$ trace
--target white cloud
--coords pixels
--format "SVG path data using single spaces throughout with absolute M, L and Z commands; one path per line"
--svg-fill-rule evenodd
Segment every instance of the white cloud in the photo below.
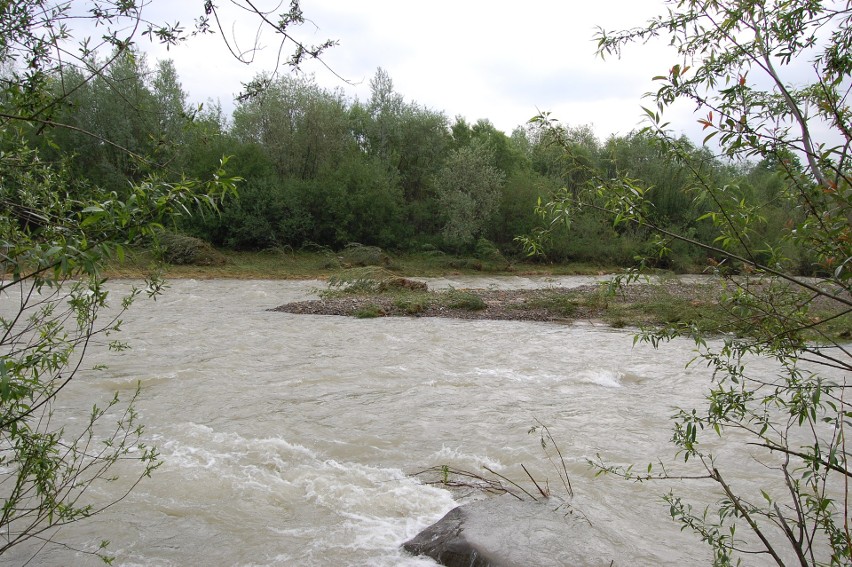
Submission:
M 561 2 L 530 0 L 523 2 L 468 0 L 401 1 L 397 0 L 362 0 L 354 3 L 337 0 L 302 0 L 302 10 L 311 21 L 295 33 L 306 43 L 319 43 L 330 37 L 341 43 L 327 52 L 323 60 L 333 71 L 354 84 L 346 84 L 316 61 L 303 66 L 304 71 L 314 73 L 320 86 L 344 89 L 351 97 L 368 98 L 369 81 L 378 67 L 384 67 L 405 99 L 447 114 L 451 118 L 459 114 L 472 121 L 485 117 L 507 133 L 534 115 L 537 109 L 553 111 L 553 115 L 570 124 L 593 124 L 600 137 L 632 130 L 640 119 L 641 94 L 653 87 L 650 78 L 671 65 L 671 59 L 657 46 L 638 46 L 621 60 L 602 61 L 595 56 L 594 31 L 598 24 L 612 30 L 636 26 L 665 9 L 663 0 L 608 0 L 604 2 Z M 273 70 L 277 43 L 268 31 L 259 38 L 264 47 L 253 67 L 240 64 L 227 53 L 220 36 L 196 38 L 168 52 L 157 46 L 144 47 L 154 58 L 172 57 L 183 83 L 193 102 L 219 98 L 227 110 L 232 108 L 232 98 L 255 73 Z M 147 10 L 146 17 L 190 24 L 200 6 L 194 2 L 168 3 L 154 0 Z M 232 11 L 223 13 L 229 37 L 233 33 L 244 48 L 254 41 L 256 26 L 248 25 L 247 15 Z M 267 6 L 278 6 L 278 1 L 258 3 Z

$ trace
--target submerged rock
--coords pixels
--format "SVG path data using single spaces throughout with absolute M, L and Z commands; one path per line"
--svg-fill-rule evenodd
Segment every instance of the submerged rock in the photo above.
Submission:
M 616 564 L 610 554 L 602 554 L 603 550 L 591 540 L 592 534 L 591 526 L 583 516 L 574 513 L 570 507 L 553 498 L 537 501 L 521 501 L 509 494 L 478 501 L 455 508 L 434 524 L 403 544 L 405 550 L 416 555 L 427 555 L 445 567 L 521 567 L 610 566 Z

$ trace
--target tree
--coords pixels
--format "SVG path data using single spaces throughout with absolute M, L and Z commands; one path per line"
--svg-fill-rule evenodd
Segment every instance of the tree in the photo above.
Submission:
M 852 319 L 852 175 L 849 165 L 852 134 L 848 101 L 852 76 L 852 6 L 847 2 L 818 1 L 682 0 L 672 3 L 670 12 L 632 30 L 598 33 L 599 55 L 618 55 L 622 49 L 661 35 L 676 49 L 676 61 L 655 79 L 658 85 L 644 111 L 650 125 L 646 129 L 666 155 L 690 170 L 692 181 L 683 187 L 703 222 L 712 223 L 716 237 L 705 243 L 675 228 L 662 226 L 653 213 L 653 189 L 620 172 L 607 177 L 597 173 L 577 192 L 566 191 L 540 209 L 550 219 L 569 221 L 580 210 L 591 208 L 607 213 L 616 225 L 632 224 L 657 234 L 657 255 L 665 255 L 674 240 L 696 246 L 713 259 L 719 299 L 730 315 L 712 334 L 686 323 L 642 331 L 636 338 L 656 345 L 679 336 L 694 339 L 698 358 L 714 370 L 705 408 L 680 409 L 674 418 L 673 441 L 682 460 L 697 464 L 720 495 L 715 509 L 695 512 L 688 496 L 668 494 L 671 515 L 712 547 L 715 565 L 733 565 L 755 553 L 779 565 L 849 565 L 852 561 L 849 497 L 850 461 L 846 436 L 852 415 L 847 382 L 852 366 L 848 337 Z M 772 167 L 782 181 L 771 194 L 772 203 L 788 213 L 783 229 L 786 248 L 763 240 L 766 200 L 736 184 L 721 185 L 702 168 L 708 150 L 697 152 L 670 131 L 664 112 L 681 99 L 698 107 L 698 122 L 726 160 L 754 159 Z M 742 451 L 755 451 L 768 472 L 755 492 L 730 483 L 730 468 L 713 451 L 712 436 L 720 436 Z M 639 480 L 669 479 L 676 474 L 649 466 L 645 475 L 597 461 L 600 470 Z M 801 277 L 801 262 L 784 253 L 791 246 L 804 252 L 816 280 Z M 762 374 L 747 362 L 757 356 L 774 362 L 775 373 Z M 536 121 L 557 132 L 560 127 L 545 114 Z M 639 275 L 634 271 L 621 280 L 626 283 Z M 735 445 L 745 435 L 746 445 Z
M 156 129 L 151 136 L 156 145 L 154 150 L 163 157 L 158 156 L 160 162 L 172 167 L 176 165 L 182 166 L 184 160 L 179 160 L 175 165 L 174 161 L 189 151 L 183 147 L 188 139 L 192 121 L 200 109 L 192 110 L 187 103 L 188 96 L 181 84 L 173 62 L 169 60 L 157 61 L 151 87 L 151 92 L 154 105 L 152 112 Z
M 379 68 L 370 82 L 371 95 L 365 106 L 355 101 L 351 109 L 353 126 L 356 138 L 362 142 L 362 149 L 385 165 L 389 172 L 398 175 L 406 200 L 410 203 L 428 198 L 430 180 L 445 157 L 449 138 L 446 118 L 442 113 L 423 108 L 414 103 L 406 103 L 402 95 L 394 91 L 392 80 L 384 69 Z
M 76 95 L 101 86 L 115 91 L 137 108 L 150 93 L 142 82 L 133 48 L 137 33 L 172 45 L 194 34 L 211 32 L 210 22 L 218 19 L 216 6 L 208 0 L 194 30 L 189 33 L 178 27 L 147 22 L 142 15 L 145 2 L 110 0 L 84 3 L 43 0 L 10 0 L 0 4 L 0 205 L 0 412 L 0 554 L 26 542 L 33 542 L 32 555 L 54 541 L 57 528 L 100 512 L 89 497 L 93 485 L 115 481 L 111 467 L 119 460 L 137 464 L 135 475 L 124 480 L 127 491 L 159 465 L 156 450 L 145 445 L 134 408 L 135 397 L 120 402 L 117 396 L 96 405 L 77 421 L 63 414 L 57 401 L 70 381 L 87 372 L 84 355 L 100 336 L 114 349 L 125 349 L 127 344 L 113 339 L 120 326 L 120 316 L 104 316 L 110 297 L 102 271 L 108 259 L 122 256 L 127 246 L 156 239 L 165 224 L 199 209 L 214 209 L 235 191 L 235 179 L 225 174 L 223 159 L 204 182 L 185 179 L 176 182 L 165 180 L 132 123 L 122 122 L 123 130 L 96 132 L 62 120 L 63 110 Z M 123 180 L 123 188 L 90 184 L 69 171 L 70 156 L 58 152 L 47 159 L 32 144 L 59 129 L 80 134 L 115 153 L 116 162 L 129 165 L 123 172 L 147 172 Z M 292 38 L 291 29 L 304 21 L 297 1 L 275 21 L 248 2 L 236 2 L 295 47 L 289 63 L 297 66 L 305 57 L 318 57 L 324 47 L 308 47 Z M 117 300 L 118 312 L 125 311 L 140 294 L 158 295 L 160 282 L 154 277 L 144 286 Z M 99 41 L 74 36 L 70 23 L 84 19 L 101 34 Z M 93 552 L 106 558 L 103 546 Z M 94 119 L 103 109 L 92 108 Z
M 341 155 L 353 145 L 345 103 L 342 93 L 323 89 L 316 85 L 312 77 L 281 77 L 273 81 L 264 81 L 267 85 L 265 91 L 241 103 L 234 113 L 234 134 L 242 143 L 256 143 L 262 146 L 282 177 L 294 176 L 304 180 L 315 179 L 320 173 L 338 162 Z
M 474 143 L 454 151 L 436 177 L 435 186 L 439 201 L 446 216 L 446 220 L 442 233 L 447 242 L 456 247 L 470 246 L 482 233 L 486 225 L 498 208 L 501 188 L 504 182 L 504 175 L 493 164 L 493 156 L 482 144 Z
M 494 160 L 494 165 L 507 176 L 514 174 L 524 163 L 523 159 L 512 143 L 509 137 L 499 130 L 489 121 L 484 119 L 479 119 L 471 129 L 472 139 L 481 142 L 493 156 Z
M 367 135 L 370 153 L 377 156 L 384 162 L 390 164 L 395 164 L 397 160 L 395 154 L 400 146 L 399 140 L 402 135 L 401 118 L 405 108 L 405 104 L 402 96 L 394 90 L 393 82 L 388 73 L 382 68 L 378 68 L 374 77 L 370 80 L 371 96 L 366 106 L 366 111 L 371 119 Z

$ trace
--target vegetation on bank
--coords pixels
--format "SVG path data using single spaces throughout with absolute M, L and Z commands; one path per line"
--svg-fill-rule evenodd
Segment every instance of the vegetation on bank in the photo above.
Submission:
M 737 313 L 736 292 L 747 284 L 745 280 L 733 278 L 728 281 L 727 289 L 711 279 L 703 283 L 685 282 L 676 277 L 662 275 L 651 281 L 621 287 L 611 285 L 610 281 L 570 288 L 553 287 L 529 290 L 459 289 L 430 290 L 419 281 L 407 279 L 387 269 L 348 269 L 329 278 L 329 288 L 321 292 L 320 299 L 287 304 L 277 307 L 276 311 L 300 314 L 348 316 L 366 318 L 398 316 L 566 322 L 583 321 L 599 322 L 617 328 L 627 327 L 657 329 L 689 327 L 698 335 L 748 337 L 753 335 L 753 320 Z M 811 312 L 813 322 L 822 322 L 820 334 L 802 329 L 803 340 L 818 342 L 852 340 L 852 314 L 830 302 L 821 301 Z
M 74 128 L 42 127 L 23 131 L 20 138 L 46 162 L 63 164 L 74 183 L 68 192 L 71 199 L 101 188 L 124 198 L 131 186 L 152 177 L 163 183 L 208 179 L 227 155 L 226 173 L 239 179 L 238 194 L 222 201 L 216 214 L 193 215 L 182 210 L 165 224 L 169 232 L 200 239 L 219 250 L 250 251 L 312 248 L 339 250 L 354 242 L 400 253 L 419 253 L 425 249 L 476 258 L 524 255 L 521 236 L 547 233 L 547 244 L 538 250 L 548 262 L 628 266 L 641 256 L 655 268 L 697 272 L 725 257 L 674 241 L 665 257 L 654 255 L 655 232 L 646 226 L 612 222 L 603 209 L 603 198 L 572 215 L 570 224 L 553 225 L 535 211 L 565 190 L 571 195 L 592 180 L 627 176 L 645 188 L 655 225 L 687 234 L 698 243 L 713 244 L 716 234 L 710 214 L 721 214 L 727 202 L 709 203 L 691 199 L 689 188 L 706 181 L 727 188 L 727 198 L 761 203 L 750 227 L 750 238 L 760 246 L 759 258 L 780 257 L 797 273 L 820 274 L 830 268 L 813 261 L 808 250 L 786 236 L 785 224 L 800 217 L 781 201 L 785 168 L 804 169 L 797 155 L 734 161 L 681 137 L 680 150 L 699 166 L 688 166 L 654 144 L 654 136 L 643 130 L 600 140 L 590 126 L 566 123 L 559 136 L 540 123 L 520 124 L 511 132 L 500 131 L 484 116 L 473 122 L 407 101 L 386 71 L 377 68 L 367 100 L 354 99 L 341 90 L 320 88 L 309 75 L 257 76 L 256 85 L 263 85 L 239 100 L 231 117 L 214 104 L 199 105 L 189 100 L 171 61 L 149 61 L 129 44 L 110 54 L 92 54 L 88 66 L 103 69 L 93 76 L 71 65 L 43 74 L 42 95 L 56 100 L 50 121 Z
M 635 283 L 625 287 L 606 283 L 569 289 L 556 288 L 510 291 L 452 289 L 443 291 L 430 290 L 409 278 L 475 275 L 504 276 L 615 275 L 623 272 L 618 266 L 546 263 L 522 256 L 511 260 L 501 255 L 459 256 L 431 250 L 413 253 L 389 253 L 378 247 L 351 244 L 338 251 L 320 247 L 299 251 L 283 248 L 256 252 L 217 250 L 201 239 L 171 233 L 161 240 L 158 250 L 141 249 L 107 265 L 106 271 L 111 277 L 141 278 L 155 267 L 166 278 L 217 279 L 305 279 L 328 280 L 328 289 L 322 292 L 322 300 L 285 305 L 276 310 L 294 313 L 354 316 L 360 318 L 395 316 L 436 316 L 469 319 L 495 319 L 557 321 L 596 320 L 613 327 L 686 328 L 697 334 L 749 336 L 756 330 L 750 316 L 737 312 L 737 293 L 764 293 L 767 283 L 750 284 L 747 278 L 729 274 L 726 286 L 720 288 L 717 282 L 685 283 L 670 272 L 658 271 L 655 277 L 658 283 Z M 816 301 L 809 315 L 813 326 L 801 330 L 803 340 L 818 342 L 852 340 L 852 314 L 831 301 Z
M 115 259 L 105 267 L 105 274 L 114 278 L 143 278 L 155 269 L 165 278 L 213 279 L 218 278 L 243 279 L 328 279 L 348 268 L 363 266 L 378 266 L 402 276 L 421 277 L 438 277 L 446 275 L 592 275 L 617 272 L 619 268 L 614 265 L 587 263 L 557 263 L 543 262 L 523 256 L 512 259 L 453 255 L 434 250 L 390 253 L 378 248 L 352 245 L 337 251 L 320 247 L 298 250 L 281 248 L 258 251 L 238 251 L 212 248 L 201 240 L 199 256 L 188 262 L 162 263 L 163 253 L 146 249 L 129 250 L 121 260 Z

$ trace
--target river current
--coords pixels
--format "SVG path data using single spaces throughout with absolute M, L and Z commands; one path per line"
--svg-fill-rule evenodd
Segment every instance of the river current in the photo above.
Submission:
M 692 343 L 675 341 L 656 350 L 633 342 L 631 330 L 615 330 L 588 321 L 573 324 L 421 318 L 362 319 L 287 314 L 267 310 L 285 303 L 313 298 L 321 282 L 176 280 L 158 301 L 139 301 L 126 316 L 123 336 L 133 348 L 117 354 L 96 347 L 87 361 L 109 365 L 107 370 L 82 372 L 62 396 L 57 413 L 72 416 L 119 393 L 128 397 L 140 381 L 143 387 L 138 409 L 147 440 L 158 446 L 165 463 L 118 504 L 90 521 L 64 528 L 55 537 L 88 549 L 107 539 L 119 565 L 311 565 L 427 566 L 433 561 L 404 554 L 399 545 L 457 505 L 463 498 L 410 475 L 441 464 L 486 475 L 484 466 L 518 482 L 526 481 L 521 464 L 556 493 L 563 489 L 531 426 L 546 424 L 564 456 L 575 494 L 570 506 L 590 522 L 601 552 L 600 565 L 610 565 L 609 550 L 615 549 L 634 566 L 710 564 L 709 553 L 696 538 L 671 520 L 661 496 L 670 490 L 700 497 L 710 486 L 697 482 L 635 484 L 609 477 L 596 478 L 585 460 L 599 456 L 615 464 L 673 461 L 670 417 L 677 406 L 700 407 L 710 378 L 706 367 L 686 365 L 695 355 Z M 587 278 L 528 279 L 524 278 L 464 279 L 430 281 L 430 286 L 515 288 L 590 283 Z M 44 550 L 32 564 L 98 565 L 98 559 L 62 549 Z M 111 283 L 117 295 L 130 288 L 130 282 Z M 106 485 L 98 496 L 108 498 L 116 488 Z M 15 561 L 26 558 L 23 548 L 10 557 Z M 751 473 L 745 471 L 740 482 L 750 483 Z

